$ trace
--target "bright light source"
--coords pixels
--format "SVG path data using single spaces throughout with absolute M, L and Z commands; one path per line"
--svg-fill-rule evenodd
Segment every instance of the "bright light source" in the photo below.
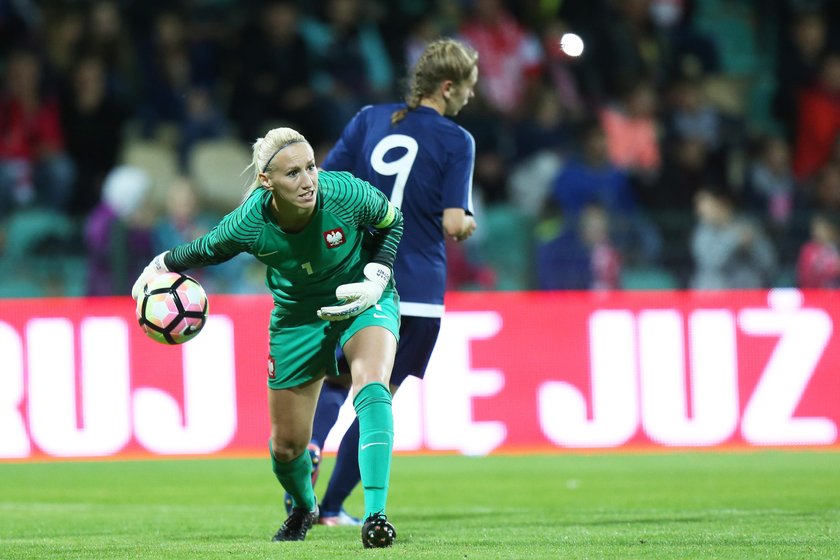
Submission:
M 580 56 L 584 49 L 584 43 L 582 39 L 579 35 L 572 33 L 564 33 L 560 40 L 560 45 L 563 52 L 569 56 L 574 57 Z

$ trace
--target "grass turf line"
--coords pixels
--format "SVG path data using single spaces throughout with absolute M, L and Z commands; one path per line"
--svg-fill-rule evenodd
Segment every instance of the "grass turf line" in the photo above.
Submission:
M 292 558 L 296 560 L 356 558 L 360 554 L 404 559 L 685 558 L 745 559 L 840 558 L 840 451 L 766 451 L 727 453 L 585 454 L 473 457 L 449 456 L 396 456 L 394 461 L 388 512 L 399 533 L 395 549 L 362 551 L 358 528 L 313 528 L 305 543 L 272 543 L 268 541 L 283 519 L 282 493 L 272 474 L 267 458 L 151 461 L 66 462 L 0 465 L 0 558 L 103 558 Z M 346 505 L 354 512 L 361 510 L 361 493 L 357 490 Z M 333 459 L 327 456 L 318 491 L 323 491 Z

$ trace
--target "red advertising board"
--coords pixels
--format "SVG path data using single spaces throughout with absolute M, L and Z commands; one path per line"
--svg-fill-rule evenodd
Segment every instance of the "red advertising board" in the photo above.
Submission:
M 840 409 L 840 341 L 832 328 L 840 319 L 835 293 L 776 290 L 767 292 L 449 293 L 440 338 L 423 384 L 409 379 L 394 399 L 397 451 L 448 451 L 477 455 L 499 451 L 744 446 L 836 446 Z M 137 326 L 130 298 L 0 300 L 0 458 L 93 457 L 128 455 L 192 455 L 264 452 L 268 436 L 266 393 L 267 324 L 272 302 L 268 296 L 215 296 L 211 296 L 211 317 L 203 333 L 185 345 L 173 348 L 150 341 Z M 326 448 L 333 448 L 353 414 L 347 404 Z

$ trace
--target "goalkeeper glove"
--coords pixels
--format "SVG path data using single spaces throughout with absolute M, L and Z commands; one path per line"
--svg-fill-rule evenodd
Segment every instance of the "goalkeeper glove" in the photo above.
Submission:
M 145 286 L 156 276 L 169 271 L 164 261 L 164 257 L 168 252 L 168 250 L 155 257 L 144 269 L 141 274 L 135 282 L 132 288 L 131 294 L 134 300 L 137 300 L 142 294 Z
M 319 318 L 329 321 L 340 321 L 358 315 L 375 304 L 380 298 L 391 277 L 391 272 L 389 268 L 381 264 L 375 263 L 368 263 L 364 268 L 365 279 L 361 282 L 339 285 L 336 290 L 336 298 L 340 300 L 343 304 L 319 308 L 317 312 Z

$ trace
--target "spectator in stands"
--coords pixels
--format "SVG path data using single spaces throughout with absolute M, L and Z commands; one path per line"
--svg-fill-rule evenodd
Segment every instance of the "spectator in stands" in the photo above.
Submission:
M 698 221 L 691 238 L 691 251 L 695 264 L 695 273 L 690 287 L 701 290 L 742 289 L 755 289 L 771 287 L 776 269 L 776 253 L 761 227 L 737 213 L 732 195 L 725 190 L 706 187 L 697 192 L 695 200 Z
M 684 137 L 663 146 L 663 167 L 659 177 L 652 183 L 637 182 L 637 193 L 641 202 L 660 232 L 663 243 L 661 262 L 678 280 L 681 286 L 689 285 L 694 266 L 690 253 L 685 250 L 690 245 L 691 227 L 694 210 L 694 202 L 696 194 L 705 184 L 723 184 L 726 176 L 725 169 L 712 165 L 705 143 L 699 138 Z
M 621 256 L 610 240 L 610 230 L 609 215 L 599 203 L 586 204 L 577 223 L 568 221 L 555 203 L 549 203 L 537 223 L 534 233 L 536 283 L 539 290 L 615 290 L 620 288 L 621 266 Z
M 4 60 L 10 51 L 14 50 L 18 46 L 27 42 L 35 34 L 39 32 L 41 21 L 41 13 L 36 3 L 31 1 L 8 1 L 0 2 L 0 60 Z
M 85 225 L 84 239 L 88 255 L 88 281 L 87 296 L 124 294 L 138 269 L 142 269 L 154 255 L 153 251 L 151 227 L 154 218 L 149 203 L 150 178 L 146 172 L 137 168 L 122 166 L 111 171 L 105 179 L 101 202 L 90 214 Z
M 506 156 L 487 144 L 481 143 L 477 138 L 476 143 L 476 157 L 474 173 L 474 196 L 481 196 L 486 205 L 507 204 L 506 191 L 509 170 Z M 473 121 L 468 121 L 471 127 Z M 505 140 L 509 138 L 505 134 Z
M 159 133 L 158 127 L 163 124 L 177 125 L 183 118 L 185 110 L 184 97 L 191 83 L 189 55 L 185 33 L 185 23 L 175 11 L 165 11 L 158 14 L 148 38 L 140 39 L 145 43 L 139 50 L 139 61 L 141 77 L 139 112 L 142 136 L 152 138 Z
M 789 262 L 795 260 L 807 231 L 807 225 L 801 215 L 806 198 L 806 193 L 793 174 L 790 146 L 783 136 L 774 135 L 763 139 L 759 145 L 757 154 L 751 161 L 747 171 L 743 194 L 745 209 L 754 213 L 763 223 L 775 246 L 778 250 L 780 261 Z
M 161 246 L 165 248 L 190 241 L 207 233 L 218 221 L 218 217 L 210 215 L 202 211 L 201 203 L 196 189 L 188 177 L 178 177 L 168 188 L 164 202 L 163 213 L 155 220 L 153 228 L 153 238 L 155 254 L 159 253 Z M 201 275 L 205 272 L 197 269 L 196 274 Z
M 586 204 L 577 222 L 569 221 L 556 203 L 548 203 L 534 230 L 535 248 L 535 267 L 537 288 L 543 290 L 615 290 L 620 288 L 621 256 L 610 240 L 610 228 L 609 215 L 599 203 Z
M 153 253 L 158 254 L 170 247 L 191 241 L 207 233 L 219 221 L 218 217 L 204 210 L 202 202 L 195 186 L 188 177 L 179 177 L 167 189 L 163 212 L 152 225 Z M 246 268 L 250 267 L 253 260 L 241 255 L 217 266 L 197 269 L 191 273 L 204 285 L 208 292 L 227 293 L 238 293 L 247 287 L 247 281 L 244 273 Z
M 610 238 L 610 223 L 609 216 L 602 206 L 595 204 L 590 204 L 583 211 L 580 218 L 580 236 L 589 253 L 592 280 L 589 289 L 597 291 L 614 290 L 621 288 L 621 257 L 619 252 L 614 246 Z
M 811 193 L 810 205 L 813 209 L 834 212 L 840 212 L 840 162 L 834 162 L 833 161 L 824 165 L 814 176 L 809 184 Z
M 310 49 L 314 51 L 317 57 L 315 81 L 317 90 L 330 102 L 320 110 L 329 114 L 323 124 L 328 127 L 330 138 L 338 138 L 344 123 L 348 122 L 362 106 L 386 100 L 391 97 L 395 86 L 393 66 L 381 33 L 366 11 L 362 0 L 326 0 L 315 8 L 316 17 L 307 17 L 302 22 L 301 31 Z
M 77 215 L 85 215 L 99 203 L 103 181 L 108 172 L 116 165 L 122 147 L 123 127 L 129 115 L 129 111 L 123 100 L 107 88 L 105 69 L 102 60 L 92 56 L 84 56 L 77 62 L 71 76 L 71 82 L 65 85 L 61 108 L 62 125 L 65 135 L 68 155 L 73 159 L 76 169 L 76 179 L 73 198 L 69 207 L 70 212 Z
M 566 152 L 573 143 L 573 127 L 567 122 L 565 113 L 556 95 L 548 86 L 541 85 L 535 104 L 530 108 L 528 116 L 514 128 L 514 136 L 516 156 L 509 167 L 509 172 L 506 185 L 506 201 L 529 217 L 536 219 L 551 193 L 552 185 L 564 161 Z
M 617 98 L 641 77 L 647 78 L 658 88 L 667 83 L 668 53 L 668 45 L 663 34 L 659 33 L 651 16 L 650 0 L 623 0 L 607 2 L 606 12 L 600 21 L 596 21 L 591 40 L 587 41 L 588 54 L 597 73 L 597 94 L 600 101 Z
M 442 5 L 436 0 L 418 0 L 407 3 L 403 2 L 382 2 L 373 9 L 374 17 L 397 71 L 413 68 L 425 48 L 426 44 L 443 36 L 454 36 L 457 30 L 448 21 Z M 454 10 L 459 16 L 461 8 L 460 3 L 447 3 L 447 8 Z
M 240 136 L 249 141 L 261 134 L 265 123 L 285 121 L 309 132 L 314 147 L 327 140 L 321 115 L 324 106 L 313 88 L 316 67 L 315 54 L 303 37 L 299 29 L 300 17 L 298 5 L 292 0 L 273 0 L 268 2 L 255 14 L 254 21 L 248 23 L 234 52 L 233 68 L 233 95 L 230 112 L 239 127 Z
M 0 95 L 0 217 L 17 207 L 34 204 L 61 210 L 66 207 L 72 195 L 74 170 L 72 162 L 64 152 L 64 139 L 61 125 L 59 99 L 44 87 L 41 60 L 33 50 L 20 49 L 9 56 L 6 66 L 4 89 Z
M 59 80 L 69 82 L 78 59 L 82 52 L 82 46 L 86 32 L 86 13 L 82 6 L 75 5 L 54 5 L 49 9 L 45 10 L 43 28 L 45 56 L 49 62 L 51 68 Z
M 828 55 L 822 59 L 818 81 L 811 87 L 801 90 L 798 99 L 798 118 L 794 162 L 794 171 L 799 179 L 808 178 L 830 159 L 840 130 L 840 53 Z
M 663 141 L 666 147 L 677 146 L 687 139 L 701 142 L 705 160 L 704 171 L 711 181 L 720 184 L 724 182 L 737 189 L 741 189 L 742 173 L 736 174 L 737 166 L 742 160 L 746 142 L 746 124 L 738 114 L 722 108 L 721 104 L 715 102 L 709 94 L 710 86 L 705 76 L 686 77 L 674 84 L 663 119 L 664 136 Z M 725 83 L 716 89 L 722 98 L 730 98 L 735 95 L 730 84 Z
M 596 203 L 601 205 L 609 215 L 616 238 L 622 242 L 620 248 L 624 254 L 644 262 L 651 262 L 658 257 L 661 241 L 656 231 L 639 211 L 627 172 L 609 161 L 604 130 L 596 121 L 584 127 L 581 137 L 582 154 L 569 158 L 553 182 L 552 197 L 555 203 L 563 209 L 564 217 L 575 225 L 587 204 Z
M 414 66 L 422 54 L 427 44 L 441 35 L 439 27 L 436 20 L 430 13 L 425 16 L 419 18 L 407 29 L 407 35 L 404 39 L 403 44 L 403 50 L 401 54 L 401 58 L 403 65 L 410 68 Z
M 662 171 L 657 181 L 639 190 L 642 201 L 648 209 L 671 212 L 676 211 L 690 214 L 693 209 L 695 195 L 702 186 L 709 183 L 716 184 L 724 180 L 723 170 L 711 164 L 711 158 L 704 142 L 698 138 L 687 137 L 676 139 L 673 143 L 665 145 L 663 151 L 664 158 Z
M 497 275 L 492 268 L 475 258 L 468 244 L 454 242 L 447 240 L 446 245 L 446 258 L 447 266 L 446 287 L 447 291 L 480 290 L 494 290 L 497 286 Z
M 108 93 L 125 97 L 133 94 L 137 86 L 137 57 L 135 41 L 127 31 L 127 27 L 119 0 L 97 0 L 89 4 L 84 30 L 79 45 L 81 54 L 97 58 L 103 63 Z
M 185 171 L 189 150 L 200 139 L 220 137 L 226 133 L 226 122 L 216 100 L 217 76 L 211 76 L 206 67 L 217 63 L 204 59 L 212 56 L 212 47 L 206 44 L 194 42 L 190 34 L 189 22 L 180 14 L 172 9 L 160 13 L 155 19 L 152 33 L 145 48 L 141 50 L 140 64 L 144 89 L 140 113 L 142 135 L 148 138 L 159 135 L 159 125 L 170 125 L 176 131 L 175 138 L 178 144 L 180 164 Z
M 651 0 L 649 6 L 651 19 L 666 46 L 667 70 L 667 81 L 673 80 L 674 76 L 708 75 L 717 73 L 720 69 L 720 57 L 717 45 L 709 33 L 699 29 L 693 23 L 697 3 L 691 0 Z
M 496 114 L 514 121 L 520 117 L 528 91 L 542 71 L 543 55 L 538 38 L 529 30 L 522 26 L 507 10 L 501 0 L 475 0 L 461 26 L 460 35 L 481 53 L 479 64 L 480 79 L 478 94 Z
M 796 192 L 796 183 L 792 171 L 790 150 L 787 142 L 782 137 L 772 136 L 762 141 L 758 157 L 751 163 L 745 187 L 747 199 L 747 206 L 760 212 L 766 224 L 775 230 L 784 229 L 791 216 Z
M 535 89 L 533 102 L 526 109 L 524 119 L 514 127 L 515 159 L 520 161 L 543 151 L 565 151 L 571 142 L 572 130 L 566 119 L 566 115 L 555 92 L 549 86 L 541 85 Z
M 553 197 L 566 215 L 575 221 L 585 205 L 591 202 L 599 202 L 611 213 L 627 213 L 634 212 L 636 208 L 627 173 L 610 161 L 606 141 L 606 136 L 601 125 L 596 122 L 589 122 L 580 134 L 581 153 L 572 156 L 555 179 L 553 187 Z
M 776 91 L 773 101 L 773 112 L 784 128 L 785 135 L 790 141 L 794 140 L 797 127 L 798 96 L 801 91 L 811 88 L 817 81 L 820 62 L 828 50 L 828 35 L 826 21 L 823 15 L 818 11 L 811 9 L 795 14 L 789 21 L 781 20 L 783 32 L 778 44 L 775 74 Z
M 656 117 L 657 105 L 657 93 L 649 82 L 641 80 L 629 88 L 619 103 L 606 105 L 600 112 L 600 120 L 606 135 L 607 149 L 611 162 L 633 174 L 651 180 L 658 174 L 661 163 Z
M 541 290 L 588 290 L 593 282 L 593 273 L 590 254 L 583 242 L 574 221 L 568 219 L 558 203 L 552 201 L 548 201 L 540 218 L 536 224 L 534 232 L 535 245 L 534 256 L 536 287 Z
M 802 246 L 797 261 L 797 286 L 801 288 L 813 288 L 830 289 L 840 287 L 840 219 L 835 213 L 817 212 L 811 219 L 811 239 Z
M 705 91 L 705 80 L 702 76 L 685 78 L 674 84 L 670 103 L 666 110 L 664 118 L 666 146 L 687 138 L 700 140 L 708 157 L 708 165 L 725 167 L 728 153 L 726 133 L 726 120 L 721 110 L 709 101 Z
M 180 123 L 180 135 L 178 145 L 178 157 L 181 170 L 187 171 L 189 167 L 189 158 L 193 148 L 202 141 L 224 138 L 229 135 L 227 120 L 217 103 L 211 90 L 205 87 L 191 86 L 185 94 L 183 119 Z

